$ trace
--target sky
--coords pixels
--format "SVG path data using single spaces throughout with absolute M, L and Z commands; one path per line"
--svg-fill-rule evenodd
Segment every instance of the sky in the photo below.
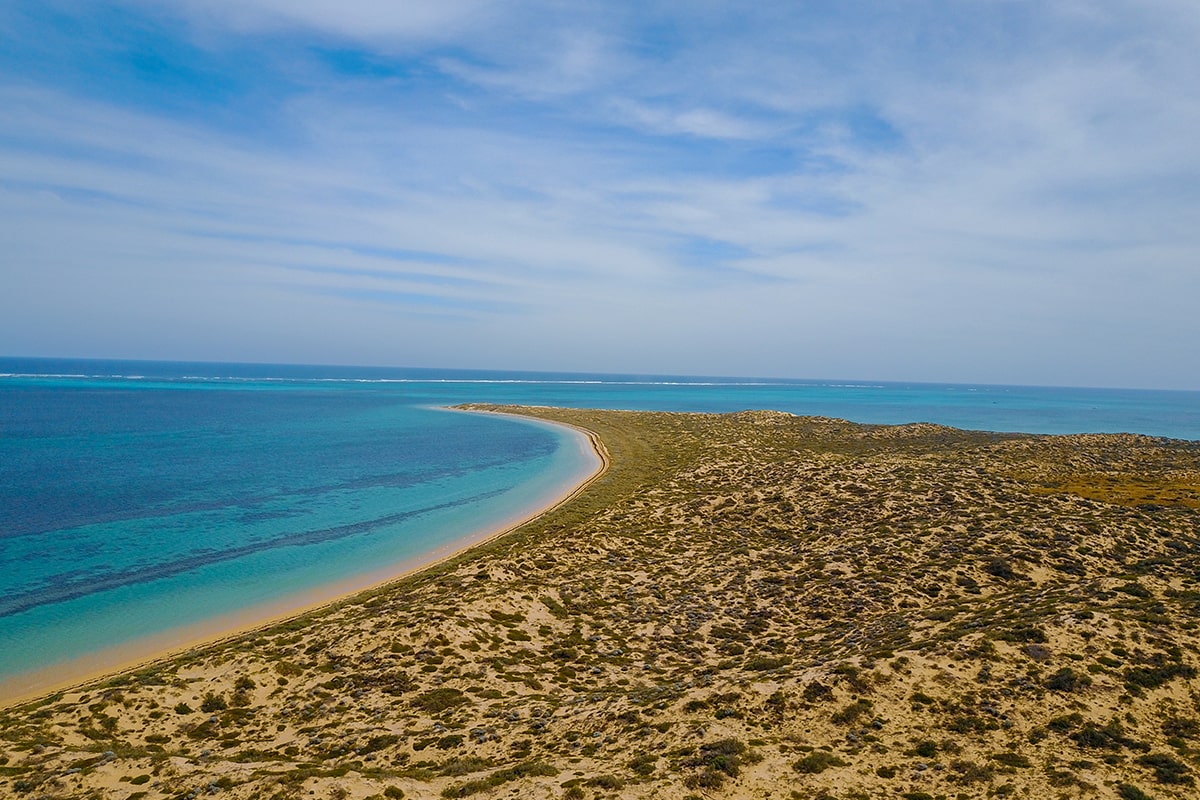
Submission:
M 8 0 L 0 6 L 0 354 L 9 355 L 1200 389 L 1200 5 L 1192 0 L 935 0 L 840 2 L 369 0 Z

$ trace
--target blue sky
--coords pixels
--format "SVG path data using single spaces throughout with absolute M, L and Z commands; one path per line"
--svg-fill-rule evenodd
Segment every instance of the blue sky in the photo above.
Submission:
M 1200 389 L 1200 48 L 1200 5 L 1190 0 L 819 2 L 577 2 L 226 0 L 84 2 L 11 0 L 0 6 L 0 354 L 944 381 Z

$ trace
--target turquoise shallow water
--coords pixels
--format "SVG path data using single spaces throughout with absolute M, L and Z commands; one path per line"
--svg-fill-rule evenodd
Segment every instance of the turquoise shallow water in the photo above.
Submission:
M 591 407 L 716 411 L 767 408 L 878 423 L 928 421 L 968 428 L 1052 433 L 1125 431 L 1200 440 L 1200 393 L 819 381 L 783 381 L 280 366 L 0 359 L 0 643 L 0 680 L 103 648 L 279 600 L 300 591 L 377 572 L 509 519 L 590 472 L 592 463 L 575 436 L 530 422 L 434 410 L 439 406 L 474 401 Z
M 8 378 L 0 382 L 0 602 L 0 679 L 130 641 L 257 606 L 332 583 L 375 574 L 474 533 L 483 532 L 545 503 L 593 470 L 595 463 L 576 435 L 538 423 L 429 409 L 394 390 L 373 386 L 243 381 L 228 385 L 192 381 L 58 378 Z

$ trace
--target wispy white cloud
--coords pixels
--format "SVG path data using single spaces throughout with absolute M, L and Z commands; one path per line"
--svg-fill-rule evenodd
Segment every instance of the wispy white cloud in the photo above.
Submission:
M 271 32 L 292 29 L 300 29 L 327 36 L 335 36 L 373 42 L 441 42 L 488 24 L 500 13 L 499 4 L 490 0 L 409 0 L 399 3 L 388 0 L 343 0 L 333 3 L 322 0 L 185 0 L 181 3 L 166 4 L 168 8 L 182 9 L 195 20 L 210 25 L 227 27 L 243 33 Z M 145 0 L 146 5 L 162 7 L 163 3 Z
M 821 8 L 767 3 L 742 11 L 723 4 L 588 5 L 568 10 L 554 3 L 247 2 L 173 5 L 131 2 L 152 41 L 186 41 L 201 72 L 223 76 L 234 89 L 197 97 L 184 113 L 137 53 L 147 42 L 111 33 L 90 77 L 0 62 L 0 241 L 11 265 L 0 272 L 0 351 L 391 363 L 1097 384 L 1186 385 L 1199 371 L 1191 344 L 1200 334 L 1189 305 L 1199 291 L 1200 155 L 1191 143 L 1200 120 L 1195 8 L 1174 2 L 839 4 Z M 52 24 L 26 4 L 10 28 Z M 151 329 L 158 351 L 135 353 Z
M 767 138 L 773 133 L 770 126 L 716 110 L 704 107 L 680 109 L 659 107 L 618 98 L 613 105 L 618 118 L 624 117 L 630 126 L 657 135 L 686 135 L 718 139 L 753 140 Z
M 474 86 L 511 93 L 519 97 L 546 100 L 606 89 L 622 72 L 629 73 L 631 66 L 607 38 L 597 32 L 568 28 L 552 36 L 538 36 L 528 46 L 517 51 L 521 57 L 514 59 L 508 54 L 501 54 L 501 61 L 474 62 L 458 57 L 441 57 L 436 62 L 437 68 Z M 494 56 L 488 49 L 479 53 L 485 57 Z

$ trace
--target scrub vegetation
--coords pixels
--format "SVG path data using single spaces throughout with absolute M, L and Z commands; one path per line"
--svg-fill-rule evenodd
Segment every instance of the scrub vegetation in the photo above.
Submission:
M 722 415 L 484 407 L 572 424 L 597 433 L 611 457 L 611 468 L 576 499 L 514 532 L 403 580 L 284 623 L 0 713 L 0 796 L 40 798 L 490 798 L 877 798 L 1193 798 L 1200 790 L 1200 444 L 1127 435 L 1033 436 L 965 432 L 927 424 L 887 427 L 763 411 Z

